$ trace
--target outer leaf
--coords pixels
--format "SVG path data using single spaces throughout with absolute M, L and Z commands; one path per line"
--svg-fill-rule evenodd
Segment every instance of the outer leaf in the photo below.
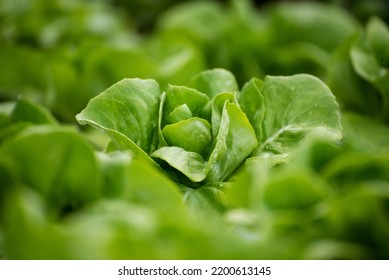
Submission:
M 366 246 L 367 244 L 375 257 L 370 257 L 373 259 L 388 259 L 388 254 L 389 246 L 387 241 L 389 237 L 389 222 L 387 216 L 387 203 L 389 196 L 388 190 L 389 184 L 386 182 L 372 181 L 374 182 L 361 182 L 354 182 L 351 187 L 352 191 L 346 192 L 332 200 L 331 207 L 326 218 L 328 227 L 335 236 L 339 236 L 343 239 L 352 241 Z
M 389 153 L 382 152 L 378 154 L 363 153 L 353 150 L 341 154 L 332 160 L 323 170 L 323 175 L 327 180 L 335 183 L 345 189 L 348 187 L 352 189 L 355 188 L 355 183 L 366 181 L 389 181 Z
M 203 156 L 207 156 L 212 142 L 212 138 L 211 127 L 209 123 L 205 120 L 200 118 L 193 118 L 181 121 L 177 123 L 165 126 L 162 131 L 164 138 L 169 145 L 170 146 L 177 146 L 182 148 L 188 151 L 197 153 Z
M 128 167 L 131 163 L 133 159 L 132 155 L 129 152 L 115 151 L 116 152 L 106 153 L 101 152 L 97 153 L 97 157 L 99 161 L 100 167 L 101 172 L 103 177 L 103 192 L 105 197 L 110 198 L 118 198 L 122 197 L 124 192 L 123 190 L 126 189 L 129 183 L 128 171 Z
M 261 190 L 268 178 L 270 166 L 266 161 L 261 159 L 253 157 L 245 161 L 243 167 L 233 179 L 229 186 L 226 190 L 226 195 L 231 204 L 236 207 L 241 208 L 255 209 L 255 212 L 259 210 L 261 206 L 261 201 L 258 199 L 262 197 L 262 192 Z
M 254 131 L 246 116 L 236 104 L 232 104 L 226 101 L 223 111 L 218 133 L 216 139 L 214 139 L 214 146 L 207 165 L 209 172 L 207 176 L 207 181 L 211 182 L 216 181 L 223 181 L 239 166 L 244 159 L 250 155 L 253 150 L 257 145 L 257 142 Z
M 6 258 L 13 259 L 40 259 L 44 260 L 53 259 L 70 259 L 70 252 L 63 234 L 62 228 L 56 227 L 49 222 L 49 213 L 47 210 L 47 205 L 42 197 L 30 189 L 25 189 L 21 188 L 7 196 L 3 214 L 4 217 Z
M 147 206 L 150 210 L 154 210 L 160 214 L 166 214 L 172 217 L 171 213 L 176 213 L 172 218 L 176 218 L 186 213 L 183 207 L 182 198 L 177 186 L 166 176 L 153 166 L 133 158 L 129 155 L 122 152 L 116 152 L 108 154 L 103 153 L 99 154 L 99 158 L 101 165 L 104 178 L 104 191 L 107 197 L 111 198 L 122 199 Z
M 304 74 L 287 77 L 266 77 L 262 93 L 265 111 L 263 119 L 261 134 L 257 135 L 260 145 L 256 151 L 257 155 L 264 151 L 271 151 L 275 153 L 279 153 L 286 152 L 293 147 L 298 144 L 304 134 L 310 130 L 320 127 L 324 127 L 332 131 L 331 136 L 333 136 L 333 132 L 337 133 L 339 138 L 341 137 L 341 131 L 340 118 L 337 104 L 334 97 L 328 87 L 317 78 Z M 255 122 L 254 126 L 257 127 L 259 124 Z
M 366 33 L 367 38 L 366 38 L 370 45 L 372 49 L 379 64 L 387 68 L 389 67 L 389 29 L 387 25 L 383 21 L 377 17 L 374 17 L 368 21 Z
M 111 130 L 119 133 L 127 137 L 138 146 L 147 153 L 152 152 L 156 146 L 160 94 L 157 82 L 153 80 L 129 79 L 123 79 L 106 90 L 98 96 L 90 100 L 87 106 L 81 113 L 76 116 L 77 120 L 82 124 L 89 124 L 97 127 L 105 132 Z
M 13 110 L 11 114 L 11 122 L 31 122 L 37 124 L 57 124 L 56 120 L 47 109 L 39 104 L 32 101 L 26 98 L 22 98 L 17 101 Z
M 264 192 L 264 199 L 267 206 L 274 209 L 306 208 L 314 205 L 322 200 L 325 194 L 323 185 L 319 179 L 305 170 L 297 170 L 290 169 L 283 172 L 275 172 L 274 176 L 271 177 L 267 183 Z
M 239 90 L 236 80 L 232 73 L 226 70 L 222 69 L 214 69 L 212 70 L 204 71 L 194 77 L 191 82 L 191 86 L 202 92 L 207 94 L 211 98 L 212 98 L 219 93 L 226 92 L 235 92 Z
M 171 166 L 182 173 L 186 176 L 193 182 L 200 182 L 204 180 L 206 176 L 206 165 L 203 158 L 198 154 L 193 152 L 189 152 L 179 147 L 170 146 L 172 147 L 163 147 L 152 153 L 151 156 L 158 159 L 162 160 L 166 162 Z
M 282 2 L 275 6 L 272 12 L 273 27 L 275 32 L 274 36 L 278 39 L 281 44 L 287 42 L 295 41 L 300 42 L 310 42 L 326 50 L 330 51 L 337 47 L 343 40 L 358 30 L 358 24 L 352 16 L 343 10 L 327 4 L 316 2 L 300 2 L 296 3 L 290 2 Z
M 91 122 L 93 121 L 89 121 L 87 122 L 97 128 L 104 133 L 109 137 L 112 139 L 112 143 L 109 144 L 109 149 L 110 151 L 117 150 L 129 150 L 131 151 L 133 155 L 142 160 L 151 164 L 155 164 L 155 162 L 149 157 L 147 153 L 138 146 L 126 136 L 119 132 L 113 129 L 105 128 L 96 123 Z
M 157 68 L 155 74 L 151 74 L 158 80 L 162 88 L 166 88 L 168 84 L 186 85 L 191 78 L 192 77 L 206 68 L 206 63 L 203 51 L 196 43 L 181 39 L 183 38 L 175 32 L 171 33 L 164 33 L 154 34 L 148 37 L 147 54 L 154 58 L 154 63 Z M 149 4 L 153 5 L 152 10 L 155 6 L 155 3 Z
M 356 74 L 354 68 L 350 55 L 350 50 L 355 42 L 358 38 L 358 36 L 352 36 L 338 47 L 338 49 L 334 52 L 332 61 L 331 61 L 326 81 L 329 86 L 337 98 L 345 109 L 356 110 L 371 115 L 378 115 L 380 110 L 381 102 L 379 99 L 379 95 L 375 90 L 370 87 L 369 83 Z
M 378 79 L 385 76 L 388 73 L 382 68 L 371 49 L 368 47 L 364 41 L 360 39 L 352 47 L 350 52 L 353 65 L 355 70 L 359 75 L 365 79 L 370 82 L 374 82 Z
M 95 157 L 91 147 L 87 144 L 85 140 L 71 130 L 62 128 L 61 129 L 48 126 L 35 126 L 27 129 L 16 137 L 4 143 L 0 148 L 0 152 L 3 157 L 11 168 L 18 181 L 25 185 L 32 187 L 45 196 L 49 204 L 54 207 L 62 207 L 96 199 L 101 195 L 101 187 L 97 171 L 97 165 Z
M 8 138 L 12 138 L 18 133 L 25 128 L 34 124 L 51 124 L 55 125 L 58 124 L 57 120 L 51 115 L 50 111 L 41 105 L 26 97 L 22 97 L 13 103 L 6 104 L 0 111 L 3 111 L 3 119 L 4 125 L 2 128 L 1 122 L 2 116 L 2 112 L 0 112 L 0 141 L 4 141 Z
M 169 220 L 173 220 L 182 216 L 185 215 L 185 211 L 182 201 L 182 197 L 175 183 L 154 167 L 135 159 L 128 168 L 127 173 L 129 185 L 124 186 L 128 188 L 123 191 L 123 196 L 133 201 L 147 206 L 169 217 L 170 216 Z
M 224 193 L 219 186 L 209 185 L 205 185 L 199 188 L 193 189 L 187 188 L 184 197 L 184 201 L 188 206 L 190 210 L 194 215 L 202 220 L 208 224 L 213 221 L 217 221 L 221 218 L 221 214 L 225 212 L 228 209 L 229 205 Z
M 189 37 L 196 42 L 201 45 L 205 44 L 209 41 L 215 40 L 215 32 L 219 32 L 221 24 L 224 19 L 221 6 L 218 2 L 200 1 L 202 2 L 197 1 L 193 2 L 186 2 L 181 5 L 177 5 L 162 15 L 159 24 L 161 29 L 176 34 L 183 34 L 187 37 Z
M 369 21 L 365 36 L 359 38 L 352 47 L 350 53 L 353 66 L 357 74 L 369 82 L 378 90 L 382 97 L 381 109 L 382 113 L 381 115 L 385 120 L 389 121 L 389 73 L 388 69 L 389 63 L 389 28 L 381 21 L 376 18 L 374 18 Z
M 353 148 L 361 151 L 365 151 L 372 154 L 376 153 L 379 154 L 385 150 L 389 153 L 389 127 L 384 125 L 381 123 L 367 117 L 354 114 L 344 114 L 342 120 L 342 124 L 344 128 L 345 139 L 345 143 L 352 146 Z
M 162 248 L 155 248 L 156 239 L 153 237 L 160 229 L 160 224 L 164 222 L 169 224 L 173 224 L 170 218 L 176 218 L 172 215 L 159 217 L 162 211 L 153 211 L 151 205 L 144 206 L 121 199 L 111 199 L 109 200 L 101 200 L 84 208 L 82 212 L 67 219 L 66 224 L 67 233 L 65 241 L 67 246 L 67 251 L 71 251 L 71 259 L 150 259 L 158 258 L 156 253 Z
M 337 135 L 333 134 L 333 139 L 326 129 L 319 128 L 312 131 L 304 138 L 302 143 L 290 154 L 290 165 L 296 167 L 308 168 L 320 173 L 332 160 L 342 152 L 344 147 L 344 142 L 342 146 L 337 141 Z

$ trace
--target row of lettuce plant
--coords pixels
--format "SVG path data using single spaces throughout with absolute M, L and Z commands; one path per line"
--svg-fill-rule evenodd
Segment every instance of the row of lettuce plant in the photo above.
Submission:
M 282 77 L 268 76 L 263 80 L 254 77 L 239 89 L 232 73 L 222 69 L 214 69 L 197 74 L 190 82 L 190 87 L 171 85 L 163 92 L 155 80 L 133 78 L 120 81 L 92 99 L 76 118 L 82 124 L 89 124 L 109 137 L 105 150 L 96 149 L 78 128 L 58 123 L 46 108 L 31 100 L 22 98 L 2 110 L 0 175 L 1 179 L 1 242 L 0 248 L 3 258 L 30 259 L 237 259 L 387 258 L 389 165 L 388 127 L 374 120 L 350 113 L 341 114 L 335 98 L 328 87 L 316 77 L 304 74 Z
M 351 104 L 353 109 L 363 106 L 354 104 L 359 95 L 353 89 L 341 87 L 347 77 L 351 88 L 362 81 L 376 92 L 376 78 L 365 73 L 348 58 L 351 52 L 352 37 L 359 33 L 372 33 L 376 31 L 363 31 L 363 27 L 356 17 L 338 6 L 321 3 L 275 3 L 257 8 L 249 1 L 233 1 L 223 4 L 213 1 L 191 1 L 174 6 L 155 19 L 155 27 L 147 33 L 138 33 L 136 22 L 129 12 L 105 1 L 91 2 L 86 1 L 40 0 L 27 3 L 8 0 L 0 0 L 0 56 L 3 66 L 0 70 L 0 100 L 15 100 L 19 94 L 31 97 L 48 107 L 61 122 L 74 122 L 74 115 L 87 105 L 88 100 L 114 83 L 126 77 L 153 78 L 165 89 L 168 84 L 189 86 L 190 78 L 201 71 L 214 68 L 225 68 L 234 73 L 240 86 L 253 77 L 263 78 L 267 75 L 290 75 L 298 73 L 308 73 L 319 77 L 329 85 L 341 103 Z M 371 20 L 380 23 L 368 25 L 367 29 L 388 28 L 377 18 Z M 371 47 L 362 47 L 364 51 L 371 52 Z M 363 41 L 372 41 L 368 35 Z M 371 43 L 362 43 L 366 46 Z
M 389 32 L 387 24 L 377 17 L 372 17 L 364 27 L 354 16 L 335 6 L 315 3 L 270 4 L 263 10 L 257 10 L 246 1 L 233 1 L 228 5 L 210 1 L 196 1 L 176 6 L 157 19 L 155 29 L 148 34 L 137 33 L 128 16 L 104 2 L 62 1 L 24 1 L 0 0 L 0 58 L 3 66 L 0 70 L 0 105 L 0 258 L 15 259 L 315 259 L 388 258 L 389 210 L 389 87 L 388 68 Z

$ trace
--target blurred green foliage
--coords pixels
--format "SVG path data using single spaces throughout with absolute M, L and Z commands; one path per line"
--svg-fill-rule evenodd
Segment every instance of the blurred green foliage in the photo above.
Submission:
M 88 0 L 0 0 L 0 259 L 388 259 L 389 217 L 389 86 L 388 70 L 389 30 L 389 2 L 384 0 L 268 1 Z M 292 143 L 285 135 L 286 153 L 277 144 L 251 156 L 226 180 L 204 184 L 196 189 L 178 183 L 156 165 L 132 152 L 119 150 L 130 143 L 121 134 L 111 131 L 106 134 L 117 141 L 115 147 L 106 136 L 77 126 L 75 115 L 85 108 L 89 100 L 123 78 L 149 78 L 157 81 L 161 91 L 169 91 L 169 85 L 189 86 L 194 75 L 209 68 L 225 68 L 232 72 L 244 94 L 236 97 L 250 121 L 266 113 L 255 106 L 264 100 L 251 97 L 258 92 L 273 92 L 270 86 L 262 89 L 264 79 L 277 81 L 277 75 L 311 74 L 325 82 L 339 103 L 344 138 L 331 138 L 320 129 Z M 289 111 L 287 103 L 272 108 L 267 115 L 279 108 Z M 263 128 L 261 123 L 253 126 L 258 137 Z M 186 115 L 179 111 L 170 121 Z M 266 102 L 272 103 L 274 99 L 267 97 Z M 285 93 L 292 93 L 286 85 Z

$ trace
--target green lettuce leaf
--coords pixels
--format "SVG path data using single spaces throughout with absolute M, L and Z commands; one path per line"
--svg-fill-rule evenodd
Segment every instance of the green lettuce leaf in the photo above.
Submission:
M 206 94 L 202 93 L 195 89 L 187 87 L 181 86 L 177 86 L 169 85 L 166 91 L 166 100 L 164 106 L 164 118 L 178 118 L 173 115 L 182 115 L 189 116 L 189 112 L 191 113 L 190 117 L 203 117 L 203 111 L 209 100 L 208 96 Z M 172 121 L 168 121 L 168 123 L 172 123 Z
M 183 198 L 187 206 L 194 217 L 207 224 L 211 222 L 221 221 L 221 216 L 229 207 L 229 203 L 223 191 L 221 186 L 212 184 L 208 184 L 200 187 L 196 189 L 186 188 Z
M 109 88 L 99 95 L 89 101 L 87 107 L 75 118 L 82 124 L 89 124 L 96 127 L 110 136 L 121 133 L 119 138 L 128 137 L 128 142 L 132 142 L 148 154 L 156 148 L 160 95 L 159 86 L 154 80 L 128 79 L 123 79 Z M 128 145 L 127 149 L 133 149 L 135 145 Z M 118 142 L 116 138 L 111 140 Z
M 265 112 L 262 90 L 264 82 L 261 79 L 253 78 L 244 85 L 242 89 L 237 95 L 237 99 L 240 106 L 242 110 L 246 115 L 253 127 L 257 135 L 262 135 L 262 125 Z
M 12 138 L 13 137 L 22 130 L 27 127 L 36 124 L 45 124 L 58 125 L 58 122 L 47 108 L 35 101 L 25 96 L 21 96 L 16 102 L 12 103 L 5 103 L 4 110 L 9 110 L 8 112 L 4 111 L 4 123 L 3 128 L 0 123 L 0 141 L 4 141 L 8 138 Z M 0 120 L 1 118 L 1 112 L 0 114 Z
M 223 181 L 249 156 L 256 147 L 258 143 L 253 129 L 246 116 L 236 104 L 231 103 L 227 100 L 224 105 L 218 132 L 216 137 L 214 140 L 214 146 L 210 155 L 207 165 L 208 172 L 207 177 L 207 181 L 210 182 Z
M 112 153 L 99 153 L 98 157 L 104 179 L 104 192 L 107 198 L 122 199 L 137 203 L 148 205 L 158 211 L 169 211 L 174 208 L 174 209 L 182 207 L 181 197 L 178 189 L 176 185 L 158 169 L 153 166 L 144 163 L 134 158 L 128 153 L 116 151 Z M 146 179 L 143 174 L 148 174 Z
M 163 147 L 157 150 L 151 154 L 151 157 L 162 160 L 168 163 L 172 167 L 179 171 L 189 178 L 193 182 L 199 182 L 203 181 L 206 177 L 206 165 L 203 158 L 198 153 L 186 151 L 185 149 L 179 147 L 172 146 L 168 147 Z
M 284 153 L 299 144 L 301 139 L 308 131 L 321 127 L 327 128 L 332 134 L 336 133 L 341 139 L 341 128 L 339 110 L 337 103 L 329 88 L 317 78 L 304 74 L 285 77 L 277 77 L 269 76 L 265 78 L 264 84 L 261 93 L 263 97 L 263 107 L 264 112 L 260 112 L 257 119 L 252 118 L 253 126 L 257 128 L 261 126 L 261 130 L 257 129 L 259 145 L 255 152 L 256 155 L 268 151 L 274 153 Z
M 55 119 L 47 108 L 25 97 L 22 97 L 17 101 L 13 110 L 10 117 L 12 122 L 29 122 L 37 124 L 58 124 L 57 120 Z
M 30 189 L 18 186 L 18 190 L 8 195 L 4 208 L 4 223 L 5 253 L 7 259 L 32 259 L 36 260 L 61 259 L 71 259 L 71 254 L 68 250 L 68 245 L 65 241 L 63 228 L 55 227 L 50 221 L 50 213 L 47 208 L 47 202 L 42 196 Z
M 225 104 L 227 100 L 231 103 L 236 103 L 235 97 L 233 93 L 219 93 L 219 94 L 215 96 L 212 100 L 211 104 L 212 114 L 211 121 L 212 119 L 212 133 L 213 137 L 216 137 L 219 131 L 220 124 L 224 107 Z
M 191 83 L 191 87 L 192 87 L 206 94 L 211 98 L 220 93 L 225 92 L 235 92 L 239 90 L 235 77 L 232 73 L 224 69 L 211 69 L 213 70 L 204 71 L 197 75 L 192 78 Z
M 295 170 L 291 169 L 284 171 L 278 172 L 268 180 L 263 193 L 263 198 L 267 206 L 273 209 L 302 209 L 311 207 L 322 201 L 325 196 L 325 188 L 318 178 L 315 178 L 315 175 L 303 170 Z
M 354 113 L 343 114 L 342 120 L 342 124 L 344 128 L 345 142 L 346 145 L 350 146 L 354 149 L 367 152 L 373 154 L 378 154 L 386 152 L 389 152 L 389 127 L 384 125 L 384 124 L 366 116 L 359 115 Z
M 23 184 L 32 188 L 45 197 L 49 206 L 60 211 L 64 208 L 69 207 L 74 207 L 85 202 L 98 199 L 102 193 L 101 184 L 96 159 L 92 148 L 83 137 L 79 135 L 72 129 L 64 127 L 54 127 L 46 125 L 39 126 L 31 126 L 22 131 L 15 137 L 4 142 L 0 147 L 0 151 L 7 166 L 15 177 L 17 183 Z
M 359 40 L 354 43 L 350 51 L 351 60 L 356 73 L 365 80 L 372 84 L 373 87 L 378 91 L 382 98 L 381 111 L 382 118 L 387 121 L 389 118 L 389 53 L 389 28 L 384 22 L 377 18 L 373 17 L 368 22 L 364 36 L 360 36 Z
M 272 6 L 272 27 L 275 32 L 275 36 L 280 43 L 301 42 L 308 42 L 321 48 L 330 51 L 337 47 L 339 43 L 358 30 L 358 22 L 352 16 L 344 10 L 325 3 L 313 2 L 300 2 L 296 3 L 288 2 L 282 2 Z
M 162 129 L 162 133 L 166 141 L 169 146 L 177 146 L 182 148 L 190 152 L 194 152 L 206 157 L 210 148 L 212 141 L 211 125 L 205 120 L 200 118 L 192 118 L 168 125 L 167 125 Z

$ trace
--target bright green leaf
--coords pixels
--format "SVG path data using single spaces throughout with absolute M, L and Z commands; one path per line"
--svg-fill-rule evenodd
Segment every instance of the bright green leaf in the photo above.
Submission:
M 166 123 L 168 124 L 172 124 L 185 120 L 189 119 L 193 117 L 192 113 L 186 103 L 175 108 L 166 118 Z
M 335 99 L 328 87 L 317 78 L 304 74 L 294 75 L 296 76 L 284 77 L 266 77 L 262 92 L 265 111 L 263 118 L 261 135 L 257 135 L 260 145 L 256 150 L 256 154 L 266 151 L 270 151 L 276 153 L 281 153 L 286 152 L 298 144 L 304 135 L 309 131 L 319 127 L 323 127 L 329 130 L 331 135 L 338 133 L 338 138 L 341 138 L 341 130 L 339 109 Z M 254 124 L 255 128 L 259 124 Z M 261 121 L 260 117 L 257 121 Z M 256 122 L 256 119 L 251 122 Z
M 214 146 L 207 165 L 208 170 L 207 181 L 212 182 L 225 180 L 251 153 L 257 145 L 257 142 L 254 131 L 246 116 L 237 105 L 226 101 L 223 110 L 218 133 L 216 138 L 214 140 Z
M 191 118 L 169 125 L 167 125 L 162 129 L 162 133 L 167 143 L 171 146 L 177 146 L 182 148 L 190 152 L 194 152 L 206 157 L 210 148 L 212 141 L 211 125 L 205 120 L 200 118 Z
M 179 108 L 180 112 L 183 112 L 184 109 L 187 116 L 190 111 L 194 117 L 203 117 L 203 111 L 209 100 L 208 96 L 202 93 L 195 89 L 190 88 L 183 86 L 175 86 L 169 85 L 166 91 L 166 100 L 164 106 L 164 117 L 167 118 L 171 117 L 171 114 Z M 187 109 L 180 107 L 186 105 L 189 110 L 189 112 L 186 110 Z M 166 122 L 170 123 L 169 121 Z
M 233 93 L 220 93 L 215 96 L 212 100 L 211 104 L 212 112 L 211 121 L 212 119 L 212 133 L 213 137 L 216 137 L 219 130 L 219 128 L 225 103 L 226 103 L 227 99 L 230 103 L 236 103 L 235 97 Z
M 253 78 L 243 86 L 242 90 L 237 94 L 237 99 L 240 106 L 242 110 L 246 115 L 253 127 L 257 135 L 261 135 L 262 131 L 262 124 L 265 113 L 263 98 L 261 91 L 263 87 L 264 82 L 259 79 Z
M 203 158 L 198 154 L 193 152 L 189 152 L 181 148 L 172 146 L 170 147 L 163 147 L 157 150 L 150 155 L 153 157 L 162 160 L 169 164 L 172 167 L 176 169 L 188 177 L 191 181 L 196 182 L 200 182 L 204 180 L 206 176 L 206 166 Z
M 191 86 L 196 89 L 206 94 L 211 98 L 212 98 L 219 93 L 226 92 L 235 92 L 239 90 L 236 80 L 233 74 L 227 70 L 221 69 L 214 69 L 212 70 L 204 71 L 192 78 L 191 82 Z
M 91 99 L 87 106 L 81 113 L 76 116 L 77 120 L 82 124 L 89 124 L 93 126 L 97 126 L 104 131 L 109 129 L 124 135 L 147 153 L 151 152 L 156 148 L 156 143 L 160 96 L 158 83 L 153 80 L 129 79 L 123 79 L 106 90 L 95 98 Z

